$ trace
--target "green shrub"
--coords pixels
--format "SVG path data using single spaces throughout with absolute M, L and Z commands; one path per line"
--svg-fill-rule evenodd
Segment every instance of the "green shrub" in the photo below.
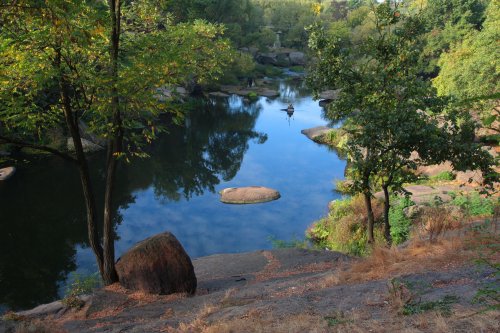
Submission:
M 302 72 L 304 71 L 304 67 L 302 66 L 292 66 L 288 69 L 291 71 L 296 72 Z
M 401 244 L 408 239 L 410 231 L 411 225 L 411 219 L 404 214 L 404 209 L 415 204 L 408 196 L 403 198 L 399 199 L 396 203 L 392 205 L 389 211 L 389 220 L 391 228 L 390 233 L 393 241 L 395 245 Z
M 74 281 L 68 286 L 65 297 L 63 298 L 62 303 L 68 307 L 73 308 L 79 308 L 84 305 L 79 296 L 92 293 L 93 290 L 101 286 L 102 286 L 102 281 L 98 272 L 90 275 L 85 276 L 80 274 L 74 274 L 69 278 Z
M 268 238 L 269 240 L 272 244 L 273 248 L 279 248 L 277 249 L 286 248 L 293 248 L 306 249 L 310 248 L 310 243 L 307 239 L 300 240 L 294 237 L 293 239 L 289 241 L 283 240 L 278 239 L 272 236 Z
M 361 195 L 346 199 L 333 201 L 330 205 L 330 211 L 328 216 L 312 224 L 306 232 L 306 236 L 311 242 L 319 247 L 346 253 L 353 255 L 362 256 L 368 254 L 371 248 L 368 246 L 367 231 L 367 221 L 365 213 L 364 201 Z M 384 242 L 382 225 L 377 223 L 374 230 L 376 244 L 381 244 Z M 378 201 L 373 201 L 373 208 L 376 221 L 380 221 L 382 214 L 382 204 Z
M 453 199 L 451 203 L 456 206 L 458 206 L 471 216 L 478 216 L 493 215 L 494 209 L 495 204 L 498 204 L 498 199 L 490 198 L 484 198 L 477 192 L 473 192 L 468 194 L 452 195 Z
M 432 181 L 451 181 L 455 179 L 455 175 L 453 172 L 449 171 L 444 171 L 434 176 L 431 176 L 430 179 Z
M 251 93 L 248 93 L 247 97 L 251 100 L 257 100 L 258 98 L 258 97 L 257 93 L 253 92 L 249 92 Z

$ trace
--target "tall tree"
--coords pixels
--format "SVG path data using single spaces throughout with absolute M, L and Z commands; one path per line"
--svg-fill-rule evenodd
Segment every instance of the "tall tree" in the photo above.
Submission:
M 183 117 L 179 110 L 172 108 L 168 102 L 160 102 L 154 90 L 161 86 L 176 86 L 190 80 L 202 81 L 221 74 L 221 69 L 231 56 L 229 43 L 221 37 L 223 27 L 196 21 L 191 24 L 169 25 L 154 1 L 128 4 L 122 0 L 72 2 L 57 0 L 12 0 L 0 6 L 1 29 L 0 60 L 1 77 L 0 88 L 0 144 L 12 144 L 47 151 L 68 160 L 78 167 L 86 205 L 89 240 L 105 285 L 118 280 L 114 265 L 113 212 L 112 207 L 117 163 L 131 156 L 145 156 L 141 147 L 155 138 L 158 128 L 153 120 L 161 112 L 171 112 L 174 122 Z M 103 229 L 100 233 L 97 227 L 98 215 L 87 162 L 87 157 L 82 144 L 80 123 L 83 119 L 87 122 L 91 131 L 105 139 L 107 152 L 104 209 L 102 213 Z M 48 144 L 44 133 L 64 121 L 75 150 L 74 155 Z M 55 92 L 50 103 L 41 103 L 46 92 Z
M 371 13 L 374 23 L 374 34 L 365 36 L 362 43 L 352 43 L 348 40 L 327 34 L 320 24 L 311 27 L 309 44 L 318 59 L 307 80 L 316 92 L 326 88 L 341 89 L 339 97 L 330 104 L 327 111 L 327 117 L 334 122 L 343 121 L 342 127 L 347 136 L 347 140 L 343 147 L 348 160 L 348 176 L 351 180 L 351 192 L 364 195 L 368 224 L 368 239 L 371 244 L 374 240 L 373 226 L 374 222 L 371 200 L 372 193 L 376 186 L 375 179 L 379 180 L 385 195 L 385 238 L 390 241 L 389 211 L 390 207 L 390 190 L 400 191 L 408 169 L 415 169 L 418 164 L 439 163 L 449 158 L 458 169 L 481 167 L 483 171 L 489 173 L 492 161 L 487 154 L 471 142 L 470 123 L 465 121 L 459 126 L 456 117 L 443 116 L 445 120 L 440 124 L 430 114 L 443 114 L 447 101 L 437 99 L 431 85 L 420 77 L 417 66 L 419 52 L 417 35 L 422 31 L 422 24 L 418 17 L 405 14 L 405 9 L 400 1 L 387 1 L 381 4 L 371 3 Z M 460 159 L 466 152 L 475 158 L 466 162 Z M 414 151 L 419 153 L 419 159 L 411 158 Z

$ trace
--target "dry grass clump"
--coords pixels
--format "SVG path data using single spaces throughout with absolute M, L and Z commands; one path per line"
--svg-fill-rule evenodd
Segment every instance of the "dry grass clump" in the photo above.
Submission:
M 421 240 L 427 238 L 432 242 L 436 242 L 437 238 L 447 231 L 450 230 L 459 229 L 462 225 L 461 221 L 463 221 L 464 217 L 462 213 L 458 210 L 443 206 L 436 207 L 424 207 L 422 211 L 418 215 L 416 222 L 418 227 L 416 230 Z
M 380 279 L 390 278 L 405 274 L 421 272 L 428 270 L 439 270 L 462 266 L 477 258 L 482 254 L 491 256 L 491 253 L 485 253 L 487 244 L 498 244 L 498 237 L 497 233 L 481 234 L 473 230 L 465 231 L 446 238 L 437 238 L 439 227 L 434 230 L 433 242 L 415 239 L 405 248 L 392 247 L 393 248 L 379 247 L 374 248 L 370 256 L 345 265 L 328 277 L 317 283 L 324 288 L 330 286 L 347 283 L 356 283 Z

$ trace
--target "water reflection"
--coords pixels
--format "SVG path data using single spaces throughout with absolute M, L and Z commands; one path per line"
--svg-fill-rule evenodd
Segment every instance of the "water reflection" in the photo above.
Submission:
M 267 237 L 272 236 L 285 240 L 300 237 L 311 222 L 326 213 L 326 203 L 334 197 L 332 179 L 343 179 L 344 163 L 326 148 L 309 140 L 299 132 L 303 129 L 325 124 L 321 109 L 300 84 L 277 81 L 276 86 L 282 94 L 276 99 L 262 98 L 255 102 L 246 102 L 238 96 L 193 101 L 183 127 L 173 127 L 150 147 L 150 158 L 136 161 L 119 167 L 114 208 L 117 212 L 115 220 L 117 256 L 141 239 L 166 230 L 173 231 L 192 258 L 216 253 L 249 251 L 272 247 Z M 15 176 L 0 186 L 0 313 L 5 305 L 15 309 L 26 308 L 55 299 L 71 271 L 91 273 L 96 272 L 95 259 L 87 244 L 85 213 L 78 175 L 73 166 L 54 158 L 44 158 L 19 167 Z M 225 205 L 219 202 L 218 191 L 224 187 L 262 185 L 278 189 L 282 195 L 281 200 L 259 205 Z M 97 202 L 102 204 L 104 172 L 102 168 L 104 156 L 97 153 L 90 162 Z M 280 111 L 292 102 L 295 108 L 292 121 L 284 111 Z
M 76 269 L 75 256 L 75 244 L 84 250 L 87 246 L 85 211 L 78 174 L 73 166 L 56 158 L 34 159 L 30 163 L 19 165 L 16 176 L 7 182 L 0 183 L 0 303 L 14 309 L 28 308 L 57 298 L 60 284 L 67 278 L 68 273 Z M 254 132 L 255 122 L 262 109 L 259 104 L 245 105 L 232 99 L 226 100 L 197 100 L 186 118 L 186 126 L 170 128 L 169 133 L 155 142 L 150 151 L 151 158 L 136 161 L 129 165 L 123 165 L 119 168 L 115 202 L 115 227 L 123 221 L 122 212 L 137 200 L 133 192 L 153 186 L 155 196 L 165 202 L 201 195 L 206 191 L 214 192 L 221 179 L 227 181 L 233 178 L 239 170 L 250 139 L 260 143 L 266 142 L 266 134 Z M 102 203 L 104 178 L 103 161 L 105 157 L 99 154 L 91 159 L 92 178 L 97 196 L 97 204 Z

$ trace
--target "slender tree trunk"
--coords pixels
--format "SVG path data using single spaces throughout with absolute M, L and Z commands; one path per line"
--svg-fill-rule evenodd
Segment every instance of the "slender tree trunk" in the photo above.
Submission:
M 95 255 L 100 273 L 103 274 L 104 269 L 103 250 L 100 241 L 96 223 L 96 209 L 94 193 L 92 187 L 87 160 L 82 146 L 81 137 L 76 118 L 72 109 L 70 99 L 69 88 L 61 72 L 59 80 L 59 85 L 65 121 L 73 141 L 78 168 L 86 207 L 86 214 L 89 243 Z M 56 65 L 60 65 L 60 50 L 56 50 L 58 53 L 56 57 Z
M 104 225 L 103 236 L 104 258 L 104 265 L 103 280 L 106 286 L 118 281 L 118 276 L 115 267 L 114 244 L 113 215 L 112 205 L 117 161 L 113 155 L 114 149 L 114 145 L 112 142 L 108 142 L 108 151 L 106 173 L 105 195 L 104 204 Z
M 382 186 L 384 194 L 384 236 L 386 241 L 388 245 L 390 245 L 392 241 L 390 231 L 389 211 L 390 209 L 390 198 L 388 189 L 388 185 L 384 184 Z
M 368 243 L 370 244 L 374 244 L 374 216 L 372 208 L 371 199 L 371 193 L 368 191 L 366 191 L 362 194 L 364 195 L 365 205 L 367 213 L 368 229 Z
M 111 100 L 112 134 L 108 140 L 107 151 L 106 182 L 104 205 L 104 231 L 103 236 L 104 258 L 104 269 L 103 280 L 106 285 L 108 285 L 118 281 L 118 276 L 115 268 L 113 218 L 113 211 L 112 207 L 116 173 L 117 161 L 117 153 L 121 153 L 121 144 L 123 137 L 123 131 L 120 110 L 118 89 L 117 85 L 118 81 L 118 60 L 121 12 L 121 4 L 120 0 L 108 0 L 111 22 L 110 55 L 110 73 L 112 84 L 111 91 L 112 95 Z

